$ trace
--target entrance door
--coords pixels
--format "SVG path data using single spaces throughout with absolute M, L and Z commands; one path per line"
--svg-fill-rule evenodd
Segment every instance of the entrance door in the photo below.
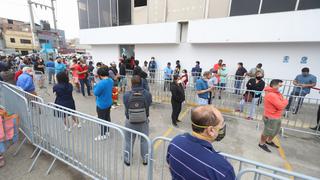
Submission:
M 123 57 L 124 61 L 125 59 L 126 68 L 129 69 L 133 69 L 132 62 L 131 64 L 132 58 L 134 61 L 135 57 L 135 50 L 134 52 L 135 46 L 133 45 L 121 45 L 119 46 L 120 50 L 120 57 Z

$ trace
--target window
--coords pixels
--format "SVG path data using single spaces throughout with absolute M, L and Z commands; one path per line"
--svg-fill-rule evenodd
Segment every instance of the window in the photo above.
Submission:
M 130 25 L 131 23 L 131 0 L 120 0 L 122 1 L 118 1 L 118 6 L 120 11 L 119 12 L 119 25 Z
M 112 23 L 110 22 L 112 21 L 111 18 L 111 9 L 110 4 L 111 6 L 110 0 L 99 0 L 100 20 L 100 27 L 107 27 L 111 26 Z
M 233 0 L 231 6 L 230 16 L 246 15 L 253 14 L 258 14 L 260 4 L 260 0 Z
M 298 9 L 300 10 L 311 9 L 320 8 L 320 1 L 318 0 L 300 0 L 299 3 Z
M 10 42 L 13 43 L 15 43 L 15 38 L 10 38 Z
M 13 24 L 13 20 L 9 19 L 7 20 L 8 22 L 8 24 Z
M 147 6 L 147 0 L 135 0 L 134 3 L 134 7 Z
M 89 28 L 95 28 L 99 27 L 99 18 L 98 11 L 99 13 L 98 8 L 98 1 L 96 0 L 90 0 L 89 2 L 88 0 L 88 4 L 89 18 Z
M 263 1 L 261 9 L 261 13 L 269 13 L 276 12 L 293 11 L 295 9 L 296 1 L 297 0 L 266 0 L 268 1 Z
M 39 43 L 42 44 L 48 43 L 50 42 L 46 39 L 39 39 Z
M 20 43 L 23 44 L 31 44 L 31 40 L 25 39 L 20 39 Z
M 87 12 L 88 14 L 87 4 L 87 0 L 78 0 L 78 7 L 79 23 L 80 29 L 84 29 L 88 28 L 88 16 Z

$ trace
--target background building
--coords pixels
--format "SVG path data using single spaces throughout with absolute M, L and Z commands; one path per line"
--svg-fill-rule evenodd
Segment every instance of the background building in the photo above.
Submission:
M 92 46 L 92 56 L 95 61 L 103 61 L 107 63 L 116 60 L 125 52 L 142 61 L 147 60 L 153 55 L 162 69 L 168 61 L 174 63 L 178 58 L 181 62 L 182 67 L 191 70 L 195 61 L 199 60 L 203 69 L 208 70 L 221 58 L 227 65 L 230 74 L 235 74 L 238 62 L 243 62 L 247 69 L 254 68 L 258 62 L 262 63 L 266 73 L 266 77 L 288 79 L 292 79 L 306 66 L 311 68 L 311 73 L 319 77 L 320 57 L 320 8 L 320 0 L 232 0 L 123 0 L 119 1 L 113 0 L 78 0 L 79 11 L 80 39 L 80 44 L 88 44 Z M 315 92 L 312 97 L 319 94 Z

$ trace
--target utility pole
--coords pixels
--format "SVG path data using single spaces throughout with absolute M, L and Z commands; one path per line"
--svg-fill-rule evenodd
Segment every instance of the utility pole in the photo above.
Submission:
M 51 0 L 51 6 L 50 6 L 43 4 L 35 2 L 31 1 L 33 0 L 28 0 L 29 8 L 30 12 L 30 16 L 31 24 L 30 23 L 31 28 L 33 41 L 35 46 L 38 46 L 37 41 L 36 31 L 34 22 L 34 18 L 32 8 L 33 3 L 36 7 L 39 6 L 42 8 L 43 6 L 46 10 L 47 8 L 52 10 L 53 18 L 54 32 L 55 30 L 56 36 L 56 47 L 58 47 L 59 43 L 59 35 L 57 31 L 57 22 L 56 18 L 54 5 L 54 1 L 57 1 L 55 0 Z
M 36 32 L 34 21 L 34 17 L 32 8 L 32 4 L 31 0 L 28 0 L 29 9 L 30 15 L 30 24 L 32 36 L 32 39 L 34 47 L 37 47 L 38 46 L 37 39 L 35 32 Z

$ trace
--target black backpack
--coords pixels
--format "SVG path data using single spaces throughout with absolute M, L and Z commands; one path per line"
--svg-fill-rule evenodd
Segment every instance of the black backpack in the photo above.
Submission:
M 147 110 L 146 103 L 145 99 L 143 95 L 143 91 L 133 91 L 130 96 L 128 102 L 128 108 L 129 122 L 132 123 L 143 123 L 147 121 Z

